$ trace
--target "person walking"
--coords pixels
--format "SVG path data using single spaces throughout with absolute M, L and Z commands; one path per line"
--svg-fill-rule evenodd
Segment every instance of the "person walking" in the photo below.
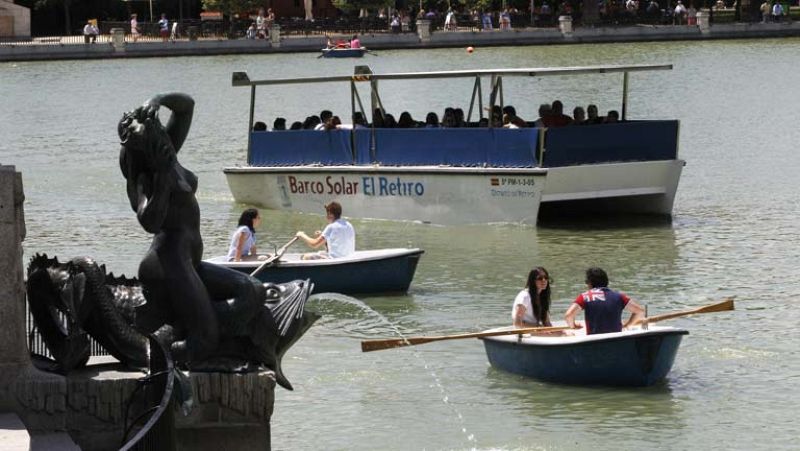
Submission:
M 776 2 L 772 8 L 772 14 L 774 22 L 781 22 L 784 11 L 781 3 L 777 1 Z
M 139 31 L 138 27 L 137 14 L 136 15 L 135 13 L 131 15 L 130 25 L 132 38 L 133 38 L 133 42 L 137 42 L 139 37 Z
M 159 21 L 158 22 L 159 28 L 159 32 L 163 42 L 167 42 L 169 35 L 169 22 L 166 16 L 163 12 Z

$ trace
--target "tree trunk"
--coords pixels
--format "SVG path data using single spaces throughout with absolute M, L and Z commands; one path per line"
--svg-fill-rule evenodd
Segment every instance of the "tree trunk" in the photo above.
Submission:
M 598 2 L 595 0 L 582 0 L 582 25 L 596 25 L 599 21 Z
M 72 0 L 63 0 L 64 11 L 65 25 L 65 35 L 69 36 L 72 35 L 71 22 L 71 17 L 70 8 Z

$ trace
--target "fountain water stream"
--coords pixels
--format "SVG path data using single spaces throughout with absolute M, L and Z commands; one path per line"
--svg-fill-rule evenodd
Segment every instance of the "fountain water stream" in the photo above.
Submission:
M 396 324 L 392 322 L 385 316 L 372 308 L 361 300 L 348 296 L 336 293 L 323 293 L 314 295 L 308 299 L 308 303 L 311 304 L 331 301 L 354 306 L 374 317 L 379 319 L 390 327 L 398 336 L 407 342 L 407 337 Z M 450 402 L 450 395 L 435 371 L 416 349 L 412 347 L 409 349 L 413 354 L 415 358 L 419 360 L 434 380 L 434 384 L 441 396 L 443 402 L 453 413 L 457 417 L 461 431 L 470 445 L 471 449 L 477 449 L 477 440 L 474 434 L 469 432 L 466 428 L 463 415 L 456 405 Z

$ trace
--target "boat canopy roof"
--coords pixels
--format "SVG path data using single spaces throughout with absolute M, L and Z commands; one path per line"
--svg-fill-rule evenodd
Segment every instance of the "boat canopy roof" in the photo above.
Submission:
M 534 68 L 478 69 L 443 71 L 415 72 L 379 74 L 374 74 L 368 66 L 357 66 L 354 75 L 331 76 L 319 77 L 251 80 L 246 73 L 241 71 L 233 72 L 232 81 L 233 86 L 277 85 L 359 81 L 458 78 L 489 76 L 521 76 L 536 77 L 593 74 L 639 72 L 644 71 L 669 70 L 673 68 L 672 64 L 642 64 L 640 65 L 614 65 Z

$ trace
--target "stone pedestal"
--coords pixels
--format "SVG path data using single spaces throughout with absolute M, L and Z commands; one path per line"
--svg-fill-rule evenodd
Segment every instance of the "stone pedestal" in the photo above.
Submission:
M 424 19 L 420 19 L 416 21 L 417 31 L 419 38 L 421 42 L 430 42 L 431 38 L 431 21 Z
M 269 30 L 269 36 L 270 42 L 272 47 L 280 47 L 281 43 L 281 39 L 280 26 L 279 24 L 273 24 Z
M 572 21 L 572 17 L 567 15 L 562 15 L 564 16 L 559 16 L 559 25 L 561 33 L 566 37 L 571 36 L 573 31 Z
M 123 28 L 113 28 L 110 30 L 111 38 L 111 44 L 115 51 L 124 51 L 125 47 L 125 32 Z
M 0 163 L 0 325 L 0 408 L 0 412 L 15 412 L 30 432 L 63 430 L 65 426 L 65 401 L 66 385 L 63 378 L 38 371 L 31 363 L 26 338 L 25 323 L 25 295 L 22 260 L 22 242 L 26 234 L 23 207 L 24 197 L 21 173 L 17 173 L 14 166 L 4 166 Z
M 270 419 L 273 411 L 274 401 L 275 377 L 272 371 L 264 371 L 259 373 L 234 374 L 222 373 L 193 373 L 189 375 L 192 384 L 194 407 L 189 415 L 185 416 L 176 409 L 174 413 L 178 450 L 204 450 L 213 451 L 224 449 L 270 450 Z

